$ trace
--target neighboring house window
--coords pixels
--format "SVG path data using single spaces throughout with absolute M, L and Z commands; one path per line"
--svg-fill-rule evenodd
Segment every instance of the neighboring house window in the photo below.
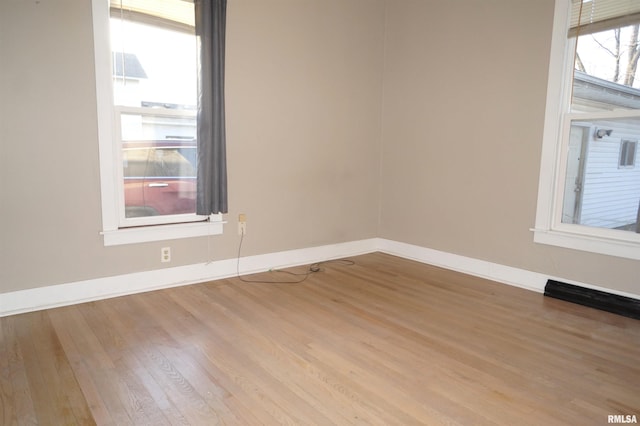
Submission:
M 633 166 L 640 129 L 640 74 L 638 70 L 640 54 L 640 2 L 623 2 L 612 0 L 557 0 L 556 6 L 549 77 L 537 215 L 534 238 L 536 242 L 636 259 L 640 259 L 640 170 L 625 170 Z
M 633 168 L 635 165 L 635 161 L 637 146 L 637 141 L 623 140 L 621 143 L 619 167 L 624 168 Z
M 198 55 L 194 24 L 194 3 L 181 0 L 93 0 L 98 109 L 104 233 L 106 245 L 216 234 L 221 232 L 219 215 L 209 216 L 196 215 L 197 152 L 196 135 Z

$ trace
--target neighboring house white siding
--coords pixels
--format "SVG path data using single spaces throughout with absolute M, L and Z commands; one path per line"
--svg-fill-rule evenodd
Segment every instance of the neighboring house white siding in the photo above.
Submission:
M 619 167 L 622 140 L 640 141 L 640 125 L 624 124 L 617 122 L 609 122 L 605 127 L 612 130 L 611 136 L 600 138 L 590 137 L 587 150 L 582 199 L 582 208 L 579 223 L 589 226 L 611 228 L 616 228 L 634 224 L 637 220 L 640 195 L 640 166 L 637 162 L 640 143 L 636 144 L 636 164 L 632 167 Z

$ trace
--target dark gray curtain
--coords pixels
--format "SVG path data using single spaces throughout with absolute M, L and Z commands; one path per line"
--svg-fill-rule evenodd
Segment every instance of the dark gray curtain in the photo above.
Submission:
M 195 26 L 199 49 L 198 107 L 197 120 L 197 184 L 196 213 L 200 215 L 228 213 L 225 132 L 224 70 L 225 64 L 226 0 L 195 0 Z

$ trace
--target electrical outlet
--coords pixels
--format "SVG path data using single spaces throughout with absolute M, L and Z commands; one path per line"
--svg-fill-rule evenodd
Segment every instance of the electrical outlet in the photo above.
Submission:
M 246 235 L 247 228 L 246 227 L 246 215 L 244 214 L 239 214 L 238 219 L 238 235 L 242 236 Z
M 165 263 L 171 261 L 171 251 L 170 247 L 163 247 L 161 250 L 161 262 Z

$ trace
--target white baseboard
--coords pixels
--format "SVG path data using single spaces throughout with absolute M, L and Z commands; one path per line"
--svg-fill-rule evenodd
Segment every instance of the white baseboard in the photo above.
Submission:
M 530 271 L 449 253 L 409 244 L 383 239 L 378 239 L 376 244 L 378 251 L 459 272 L 492 280 L 501 283 L 537 292 L 544 293 L 545 285 L 549 279 L 591 289 L 636 299 L 640 299 L 640 294 L 634 294 L 615 290 L 577 281 Z
M 359 255 L 377 251 L 476 276 L 541 293 L 548 279 L 552 279 L 576 285 L 633 298 L 640 299 L 640 295 L 629 294 L 587 284 L 546 275 L 521 269 L 413 245 L 379 238 L 372 239 L 244 257 L 240 259 L 239 270 L 241 275 L 251 274 L 277 268 L 297 266 L 327 260 Z M 208 263 L 183 266 L 55 285 L 0 294 L 0 317 L 27 312 L 150 291 L 231 277 L 237 274 L 237 259 L 228 259 Z
M 70 305 L 85 302 L 174 287 L 232 277 L 237 275 L 237 258 L 206 263 L 175 267 L 75 282 L 23 290 L 0 294 L 0 317 L 27 312 Z M 243 275 L 275 269 L 314 263 L 320 261 L 364 254 L 376 251 L 376 238 L 358 241 L 244 257 L 240 258 L 239 273 Z
M 379 251 L 389 254 L 448 269 L 463 273 L 488 279 L 502 283 L 542 293 L 546 282 L 551 277 L 547 275 L 467 257 L 391 240 L 379 239 L 377 245 Z

